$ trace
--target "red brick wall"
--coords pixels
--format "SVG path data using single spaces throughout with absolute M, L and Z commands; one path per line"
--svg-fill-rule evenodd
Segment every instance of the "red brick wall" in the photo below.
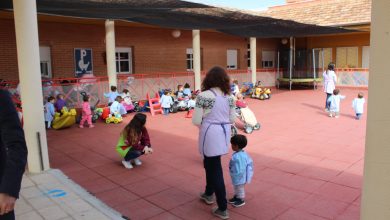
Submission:
M 133 47 L 133 53 L 134 73 L 163 72 L 181 72 L 186 71 L 186 48 L 192 48 L 192 31 L 181 31 L 181 35 L 178 39 L 171 36 L 172 29 L 116 26 L 116 43 L 117 47 Z M 41 46 L 51 46 L 52 74 L 53 78 L 68 77 L 74 77 L 74 48 L 92 48 L 93 54 L 93 73 L 97 76 L 102 76 L 106 75 L 106 67 L 104 55 L 105 49 L 105 30 L 104 25 L 67 23 L 62 23 L 43 21 L 39 21 L 39 40 Z M 226 67 L 227 57 L 226 53 L 227 49 L 237 49 L 239 52 L 238 56 L 240 69 L 247 69 L 246 57 L 247 43 L 246 39 L 215 32 L 209 32 L 201 31 L 202 63 L 203 65 L 202 69 L 206 70 L 215 65 Z M 16 44 L 14 26 L 13 20 L 7 19 L 0 19 L 0 78 L 10 80 L 18 79 Z

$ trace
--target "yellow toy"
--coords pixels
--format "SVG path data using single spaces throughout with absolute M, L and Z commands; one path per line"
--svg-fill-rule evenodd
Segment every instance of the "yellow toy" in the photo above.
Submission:
M 262 100 L 266 99 L 270 99 L 271 97 L 271 89 L 267 88 L 261 88 L 261 82 L 259 81 L 253 91 L 252 98 L 256 98 Z
M 70 127 L 74 124 L 76 123 L 76 111 L 75 109 L 71 109 L 69 110 L 65 107 L 63 107 L 63 108 L 61 111 L 62 114 L 58 113 L 55 113 L 54 119 L 52 123 L 52 127 L 57 130 L 58 129 L 60 129 Z
M 105 122 L 108 124 L 111 123 L 117 124 L 123 121 L 123 120 L 122 116 L 118 113 L 116 113 L 115 116 L 114 116 L 110 114 L 106 120 Z

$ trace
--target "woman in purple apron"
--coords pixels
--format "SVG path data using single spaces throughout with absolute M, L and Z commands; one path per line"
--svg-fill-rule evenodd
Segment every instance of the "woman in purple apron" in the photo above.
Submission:
M 195 110 L 193 116 L 193 124 L 200 126 L 198 148 L 203 160 L 206 176 L 206 185 L 205 190 L 199 197 L 208 204 L 214 204 L 213 194 L 215 193 L 218 206 L 212 209 L 213 214 L 223 219 L 229 218 L 227 210 L 226 190 L 224 183 L 223 172 L 221 164 L 221 156 L 227 154 L 229 150 L 228 146 L 230 142 L 231 132 L 231 125 L 234 121 L 235 117 L 234 110 L 234 101 L 232 96 L 230 96 L 230 80 L 225 70 L 220 67 L 213 67 L 207 74 L 202 84 L 202 91 L 197 97 Z

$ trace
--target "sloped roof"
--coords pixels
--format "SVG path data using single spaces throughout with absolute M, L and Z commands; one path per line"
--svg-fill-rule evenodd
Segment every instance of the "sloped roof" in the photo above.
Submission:
M 371 4 L 372 0 L 309 0 L 295 3 L 272 7 L 265 11 L 257 13 L 258 15 L 271 17 L 281 19 L 292 20 L 303 23 L 327 26 L 347 26 L 361 24 L 370 24 L 371 20 Z
M 256 37 L 263 38 L 278 37 L 301 36 L 330 34 L 350 32 L 348 30 L 340 28 L 319 26 L 310 24 L 299 23 L 294 21 L 277 19 L 266 16 L 253 15 L 237 11 L 233 11 L 201 4 L 177 0 L 157 0 L 153 1 L 147 0 L 39 0 L 37 3 L 37 9 L 39 13 L 54 15 L 68 16 L 84 18 L 111 19 L 117 19 L 124 20 L 170 28 L 185 29 L 199 29 L 203 30 L 207 29 L 211 29 L 230 34 L 245 37 Z M 12 9 L 12 0 L 0 0 L 0 9 Z

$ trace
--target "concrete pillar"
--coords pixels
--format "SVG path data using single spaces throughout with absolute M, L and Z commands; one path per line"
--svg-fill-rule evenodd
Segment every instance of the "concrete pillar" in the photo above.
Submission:
M 193 67 L 195 78 L 195 90 L 200 90 L 201 88 L 201 57 L 200 38 L 200 30 L 192 30 L 193 42 Z
M 386 220 L 390 219 L 390 145 L 390 101 L 390 94 L 388 90 L 388 85 L 390 81 L 390 74 L 388 70 L 389 64 L 389 60 L 387 56 L 390 52 L 390 28 L 389 24 L 390 18 L 390 1 L 386 0 L 374 0 L 372 4 L 371 38 L 370 47 L 370 65 L 369 86 L 368 115 L 366 137 L 365 159 L 363 188 L 361 212 L 361 220 Z
M 49 164 L 47 144 L 46 134 L 44 122 L 43 99 L 40 67 L 38 31 L 36 7 L 36 1 L 13 0 L 14 17 L 15 25 L 17 52 L 21 99 L 23 110 L 23 116 L 25 136 L 28 149 L 28 170 L 35 173 L 49 169 Z
M 255 86 L 256 80 L 257 82 L 256 76 L 257 72 L 256 71 L 257 64 L 256 63 L 256 38 L 252 37 L 250 39 L 250 60 L 251 74 L 252 72 L 251 79 L 252 82 Z
M 109 86 L 117 86 L 116 62 L 115 53 L 115 26 L 114 21 L 110 20 L 106 20 L 105 22 L 106 38 L 106 53 L 107 71 L 109 83 Z

